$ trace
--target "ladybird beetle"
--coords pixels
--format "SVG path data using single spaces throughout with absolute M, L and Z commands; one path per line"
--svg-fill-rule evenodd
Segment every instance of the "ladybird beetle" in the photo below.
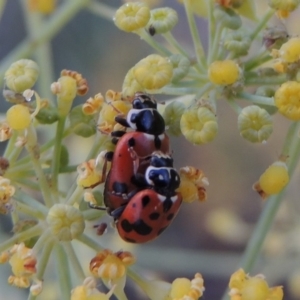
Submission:
M 137 243 L 144 243 L 153 240 L 165 230 L 169 225 L 178 212 L 182 201 L 181 194 L 176 191 L 180 184 L 180 177 L 176 170 L 172 167 L 173 161 L 169 156 L 160 152 L 156 152 L 151 156 L 150 165 L 146 170 L 144 178 L 148 185 L 148 187 L 141 190 L 134 194 L 124 208 L 121 214 L 115 220 L 118 232 L 121 238 L 128 242 Z
M 106 178 L 104 190 L 104 203 L 109 214 L 128 202 L 128 196 L 131 192 L 144 187 L 143 185 L 138 186 L 134 179 L 137 173 L 143 174 L 149 165 L 149 158 L 154 151 L 159 150 L 165 153 L 169 153 L 169 137 L 164 133 L 165 127 L 164 118 L 156 111 L 156 102 L 146 94 L 138 93 L 132 103 L 133 107 L 129 112 L 126 119 L 117 116 L 116 119 L 120 124 L 130 127 L 136 131 L 127 132 L 118 139 L 114 152 L 107 153 L 113 156 L 107 159 L 111 161 L 111 168 Z

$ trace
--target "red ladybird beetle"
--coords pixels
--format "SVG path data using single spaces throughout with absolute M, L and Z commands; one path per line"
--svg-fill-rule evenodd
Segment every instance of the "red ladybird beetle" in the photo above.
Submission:
M 159 150 L 165 153 L 169 153 L 169 137 L 164 133 L 165 127 L 164 118 L 156 111 L 156 102 L 146 94 L 137 93 L 135 98 L 132 103 L 133 107 L 129 112 L 126 119 L 119 116 L 115 117 L 118 123 L 136 130 L 124 134 L 119 132 L 112 135 L 117 136 L 123 134 L 118 140 L 116 146 L 115 151 L 109 153 L 108 158 L 112 163 L 111 168 L 105 181 L 104 196 L 104 202 L 109 214 L 125 204 L 129 201 L 128 196 L 132 191 L 143 188 L 143 186 L 137 187 L 137 183 L 134 180 L 136 173 L 144 173 L 149 163 L 148 157 L 155 151 Z M 113 156 L 109 159 L 109 155 Z
M 148 187 L 141 190 L 134 194 L 126 205 L 124 205 L 123 210 L 120 215 L 119 208 L 115 221 L 118 232 L 121 238 L 128 242 L 137 243 L 144 243 L 153 240 L 167 228 L 178 212 L 182 201 L 181 194 L 176 191 L 180 184 L 180 177 L 176 170 L 172 167 L 173 161 L 169 156 L 159 152 L 154 152 L 150 160 L 150 165 L 145 172 L 144 179 L 136 179 L 139 180 L 145 180 L 148 185 Z

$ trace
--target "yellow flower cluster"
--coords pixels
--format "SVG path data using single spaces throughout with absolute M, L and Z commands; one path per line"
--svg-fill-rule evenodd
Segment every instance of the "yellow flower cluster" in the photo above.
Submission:
M 237 63 L 232 60 L 224 60 L 222 61 L 215 61 L 209 66 L 208 71 L 208 76 L 210 81 L 215 84 L 220 85 L 230 85 L 234 83 L 240 78 L 241 72 L 239 67 Z
M 283 300 L 283 293 L 282 286 L 278 286 L 270 288 L 265 280 L 263 275 L 258 275 L 251 277 L 245 273 L 243 269 L 240 269 L 231 275 L 229 286 L 230 290 L 229 295 L 231 300 L 253 300 L 251 299 L 260 300 L 265 300 L 269 299 L 276 300 Z
M 11 198 L 15 193 L 15 187 L 10 184 L 10 180 L 1 176 L 0 177 L 0 214 L 5 214 L 10 210 L 12 205 L 11 202 Z

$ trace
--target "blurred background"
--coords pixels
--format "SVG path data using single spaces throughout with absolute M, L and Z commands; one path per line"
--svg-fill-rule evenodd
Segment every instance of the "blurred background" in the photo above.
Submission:
M 112 230 L 102 237 L 95 236 L 102 244 L 116 251 L 120 249 L 133 251 L 138 259 L 134 268 L 149 279 L 160 278 L 170 282 L 177 277 L 185 277 L 192 278 L 197 271 L 204 276 L 206 290 L 203 299 L 219 300 L 228 284 L 230 275 L 237 269 L 239 260 L 264 205 L 258 194 L 252 190 L 252 185 L 267 167 L 279 157 L 289 122 L 279 115 L 274 116 L 274 132 L 266 144 L 254 145 L 241 138 L 237 126 L 237 115 L 225 102 L 219 101 L 217 112 L 219 123 L 219 132 L 217 137 L 212 143 L 202 146 L 193 146 L 182 137 L 172 138 L 173 155 L 176 168 L 191 165 L 203 170 L 209 181 L 208 198 L 205 203 L 184 204 L 174 222 L 157 240 L 145 245 L 130 245 L 122 242 Z M 87 97 L 78 99 L 77 105 L 100 91 L 103 95 L 109 89 L 120 91 L 126 73 L 134 64 L 154 51 L 136 35 L 122 32 L 109 20 L 101 17 L 87 10 L 82 10 L 71 19 L 54 37 L 49 44 L 49 48 L 51 59 L 49 73 L 56 81 L 62 69 L 76 70 L 88 80 L 90 89 Z M 285 199 L 264 247 L 262 256 L 251 274 L 264 273 L 270 286 L 283 284 L 286 300 L 300 299 L 300 228 L 299 169 L 298 167 L 285 195 Z M 26 37 L 28 32 L 21 1 L 7 1 L 0 21 L 0 65 Z M 157 1 L 159 6 L 170 6 L 179 13 L 179 22 L 172 34 L 193 54 L 193 48 L 183 7 L 175 0 Z M 0 285 L 1 295 L 12 296 L 16 299 L 25 299 L 26 292 L 9 286 L 6 282 L 10 272 L 8 265 L 0 265 Z M 90 146 L 92 140 L 76 137 L 68 141 L 76 151 L 70 153 L 72 163 L 79 163 Z M 0 216 L 0 242 L 11 232 L 10 216 Z M 290 35 L 297 35 L 299 26 L 295 25 L 300 11 L 296 11 L 284 25 Z M 147 299 L 129 280 L 128 289 L 128 298 L 132 300 Z M 204 45 L 207 39 L 207 23 L 199 18 L 198 23 Z M 119 0 L 98 1 L 116 9 L 123 3 Z M 94 253 L 83 248 L 81 256 L 88 262 Z M 58 299 L 54 289 L 49 288 L 49 300 Z M 9 107 L 2 96 L 0 106 L 2 113 Z M 258 1 L 259 11 L 263 11 L 267 1 Z M 52 273 L 47 271 L 48 281 L 54 280 Z M 5 143 L 0 143 L 0 154 L 4 151 Z M 157 96 L 160 101 L 169 98 Z M 64 1 L 57 1 L 58 6 Z M 273 19 L 273 24 L 280 22 Z M 257 46 L 262 43 L 258 39 Z

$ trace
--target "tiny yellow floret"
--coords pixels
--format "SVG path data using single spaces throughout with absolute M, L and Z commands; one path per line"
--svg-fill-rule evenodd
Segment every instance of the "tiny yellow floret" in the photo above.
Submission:
M 8 124 L 11 129 L 18 130 L 22 130 L 27 128 L 30 126 L 32 118 L 30 113 L 29 108 L 21 104 L 16 104 L 9 109 L 6 114 L 6 119 Z
M 280 113 L 282 114 L 289 119 L 295 121 L 300 120 L 300 83 L 295 81 L 289 81 L 284 83 L 279 87 L 275 93 L 274 98 L 275 105 L 276 105 Z
M 289 180 L 289 176 L 287 167 L 285 163 L 281 161 L 277 161 L 267 168 L 267 169 L 261 176 L 259 180 L 259 184 L 262 190 L 268 195 L 277 194 L 288 184 Z
M 229 85 L 234 83 L 239 79 L 240 75 L 240 69 L 237 63 L 232 60 L 225 60 L 223 61 L 216 61 L 212 63 L 209 67 L 208 72 L 209 80 L 213 83 L 219 85 Z
M 117 27 L 122 30 L 128 32 L 132 32 L 142 28 L 146 26 L 150 18 L 150 10 L 148 6 L 144 3 L 138 2 L 131 2 L 123 5 L 116 11 L 114 18 L 114 22 Z
M 287 42 L 282 45 L 279 51 L 280 58 L 285 62 L 288 63 L 293 63 L 299 61 L 300 57 L 300 39 L 299 37 L 296 37 L 289 39 Z
M 156 54 L 152 54 L 143 59 L 136 64 L 133 71 L 134 76 L 138 83 L 144 87 L 144 89 L 148 89 L 151 90 L 156 89 L 160 89 L 171 81 L 173 74 L 173 67 L 171 62 L 166 58 Z

